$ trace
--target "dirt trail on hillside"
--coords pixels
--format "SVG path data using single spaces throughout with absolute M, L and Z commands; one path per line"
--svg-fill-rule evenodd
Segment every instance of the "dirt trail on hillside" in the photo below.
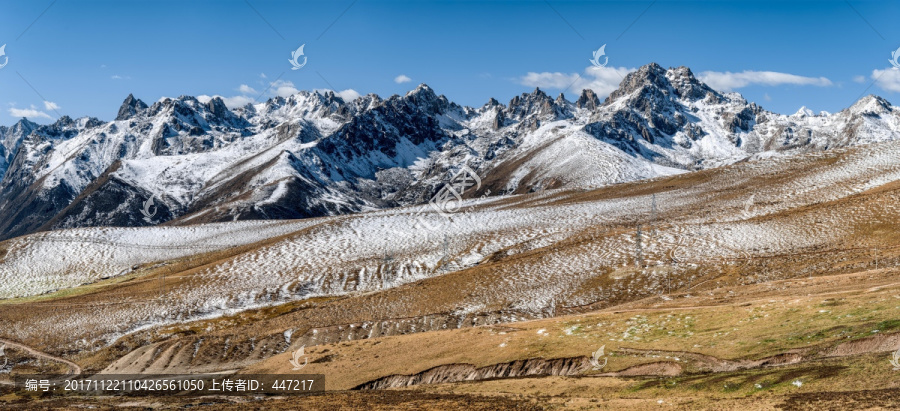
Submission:
M 4 345 L 9 348 L 23 351 L 34 357 L 64 364 L 69 368 L 69 375 L 80 375 L 83 371 L 79 365 L 71 361 L 40 351 L 28 346 L 6 339 L 0 338 L 0 345 Z M 0 382 L 0 384 L 10 385 L 13 383 L 5 382 Z

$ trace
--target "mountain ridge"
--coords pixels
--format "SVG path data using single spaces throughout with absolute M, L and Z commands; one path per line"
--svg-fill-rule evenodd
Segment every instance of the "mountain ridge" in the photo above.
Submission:
M 0 131 L 0 172 L 0 213 L 9 217 L 0 224 L 0 239 L 44 230 L 105 225 L 183 224 L 251 219 L 300 218 L 340 214 L 425 203 L 464 165 L 477 172 L 486 185 L 462 194 L 468 196 L 524 193 L 541 189 L 592 187 L 719 166 L 763 155 L 801 153 L 900 138 L 900 112 L 881 97 L 867 95 L 840 112 L 815 114 L 803 109 L 790 116 L 770 112 L 734 93 L 720 93 L 696 78 L 687 66 L 665 69 L 652 62 L 625 76 L 620 86 L 602 101 L 588 88 L 573 103 L 561 93 L 555 100 L 540 89 L 514 96 L 506 105 L 492 98 L 480 108 L 457 105 L 424 83 L 405 94 L 382 98 L 372 93 L 347 102 L 332 92 L 306 91 L 229 110 L 220 97 L 202 98 L 187 96 L 161 99 L 149 105 L 129 93 L 112 122 L 89 117 L 74 119 L 65 116 L 46 126 L 24 120 Z M 145 219 L 142 204 L 152 197 L 158 206 L 157 214 Z

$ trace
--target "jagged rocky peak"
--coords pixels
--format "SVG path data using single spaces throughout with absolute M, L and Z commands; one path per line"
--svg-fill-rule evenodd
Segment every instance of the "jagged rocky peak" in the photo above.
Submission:
M 252 116 L 257 114 L 257 110 L 253 103 L 248 103 L 243 106 L 235 109 L 237 110 L 234 111 L 238 111 L 242 113 L 246 116 Z
M 876 116 L 888 113 L 892 111 L 892 105 L 886 100 L 878 96 L 870 94 L 861 98 L 851 106 L 848 109 L 851 113 L 865 115 L 872 115 Z
M 506 107 L 494 98 L 490 98 L 489 101 L 476 111 L 479 113 L 487 113 L 490 117 L 491 123 L 491 129 L 498 130 L 506 125 L 506 119 L 504 114 Z
M 456 104 L 449 101 L 445 96 L 436 94 L 433 89 L 426 84 L 422 83 L 415 89 L 407 93 L 404 98 L 425 111 L 434 114 L 442 114 L 453 108 L 459 108 Z
M 151 105 L 148 110 L 148 116 L 156 116 L 162 112 L 170 110 L 177 105 L 178 106 L 182 106 L 180 99 L 164 98 L 156 102 Z
M 792 117 L 802 118 L 805 117 L 810 117 L 815 116 L 815 112 L 805 106 L 802 106 L 797 112 L 792 115 Z
M 513 97 L 508 106 L 508 110 L 510 117 L 519 118 L 524 118 L 533 114 L 542 115 L 551 114 L 554 110 L 555 101 L 541 90 L 538 87 L 533 92 L 529 94 L 524 93 L 520 96 Z
M 617 89 L 612 92 L 608 98 L 608 101 L 612 101 L 624 96 L 630 95 L 636 91 L 640 90 L 655 89 L 660 89 L 664 90 L 671 86 L 666 74 L 668 72 L 656 63 L 650 63 L 627 75 Z
M 421 83 L 414 89 L 406 93 L 407 96 L 427 96 L 427 98 L 435 98 L 438 96 L 431 87 L 424 83 Z
M 503 107 L 503 106 L 499 101 L 492 97 L 489 100 L 482 108 L 482 110 L 483 110 L 496 107 Z
M 64 115 L 55 122 L 50 126 L 61 129 L 75 128 L 77 125 L 76 121 L 66 115 Z
M 567 105 L 570 104 L 565 98 L 565 97 L 564 93 L 560 93 L 555 101 L 556 104 L 562 107 Z
M 117 115 L 116 120 L 126 120 L 131 118 L 141 112 L 147 109 L 149 107 L 142 101 L 134 97 L 133 94 L 129 94 L 124 101 L 119 110 Z
M 505 111 L 505 117 L 519 122 L 527 128 L 533 130 L 539 127 L 542 121 L 553 121 L 565 118 L 571 117 L 571 113 L 569 109 L 569 104 L 564 98 L 555 100 L 542 91 L 537 87 L 532 93 L 514 97 Z
M 27 135 L 31 134 L 33 130 L 37 129 L 40 125 L 30 121 L 26 118 L 22 118 L 12 126 L 8 127 L 4 126 L 0 126 L 0 144 L 6 152 L 8 154 L 13 154 L 16 150 L 18 146 L 24 139 Z M 0 176 L 2 176 L 2 172 L 0 172 Z
M 0 126 L 0 134 L 5 140 L 9 136 L 14 134 L 17 135 L 27 135 L 33 130 L 40 126 L 38 124 L 30 121 L 26 118 L 23 117 L 13 125 L 9 127 L 4 126 Z
M 577 108 L 584 108 L 592 111 L 599 107 L 600 103 L 599 99 L 592 89 L 584 89 L 581 95 L 578 99 L 575 104 Z
M 331 90 L 327 90 L 322 94 L 320 100 L 323 104 L 334 107 L 335 106 L 342 106 L 346 103 L 343 98 L 342 98 L 336 94 Z
M 509 108 L 517 107 L 525 105 L 532 103 L 542 103 L 548 101 L 552 102 L 552 99 L 548 95 L 538 88 L 536 88 L 533 92 L 529 94 L 523 93 L 519 96 L 514 96 L 511 100 L 509 104 Z
M 54 123 L 37 127 L 31 135 L 41 139 L 41 138 L 62 139 L 68 139 L 77 135 L 80 132 L 79 123 L 68 116 L 64 115 Z
M 626 96 L 636 95 L 640 98 L 645 98 L 650 95 L 662 96 L 674 94 L 676 97 L 688 100 L 712 99 L 720 102 L 722 95 L 704 83 L 697 79 L 688 67 L 683 66 L 666 70 L 656 63 L 650 63 L 627 75 L 617 89 L 611 93 L 606 102 L 610 102 Z
M 210 99 L 207 103 L 207 108 L 211 114 L 217 117 L 222 118 L 226 118 L 232 116 L 231 112 L 226 106 L 223 99 L 217 96 Z
M 322 91 L 301 91 L 285 97 L 277 96 L 268 99 L 258 114 L 255 109 L 251 112 L 246 109 L 235 110 L 235 113 L 249 113 L 248 118 L 259 114 L 263 117 L 276 115 L 265 120 L 263 124 L 272 125 L 275 118 L 279 121 L 295 118 L 304 118 L 309 116 L 322 117 L 338 116 L 334 118 L 337 122 L 348 116 L 354 106 L 345 102 L 342 98 L 330 90 Z
M 384 101 L 378 94 L 370 93 L 346 103 L 345 106 L 349 112 L 355 114 L 378 107 L 380 105 L 384 104 Z
M 684 65 L 676 68 L 671 68 L 665 73 L 667 78 L 679 97 L 690 100 L 699 100 L 711 97 L 718 99 L 721 97 L 718 92 L 696 78 L 690 69 Z
M 202 104 L 196 97 L 187 95 L 181 95 L 176 99 L 171 101 L 172 105 L 176 107 L 179 106 L 185 106 L 195 110 L 201 107 Z
M 147 111 L 150 116 L 156 116 L 162 113 L 173 116 L 177 119 L 169 119 L 171 123 L 181 122 L 195 126 L 208 127 L 204 122 L 215 124 L 240 126 L 244 123 L 225 104 L 223 98 L 216 96 L 208 99 L 201 97 L 203 101 L 193 96 L 182 95 L 175 99 L 166 98 L 153 104 Z
M 278 96 L 273 99 L 273 107 L 279 107 L 282 105 L 289 107 L 300 107 L 306 111 L 316 111 L 330 107 L 337 107 L 344 104 L 343 99 L 336 95 L 331 90 L 321 91 L 317 90 L 311 91 L 302 90 L 296 93 L 279 100 Z
M 263 111 L 265 113 L 270 113 L 283 107 L 287 102 L 285 98 L 280 96 L 276 96 L 267 100 L 264 106 Z

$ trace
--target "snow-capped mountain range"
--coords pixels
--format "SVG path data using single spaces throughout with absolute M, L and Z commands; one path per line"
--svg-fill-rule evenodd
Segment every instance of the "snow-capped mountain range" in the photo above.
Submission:
M 588 89 L 573 102 L 560 95 L 555 99 L 538 90 L 517 96 L 505 105 L 493 99 L 480 108 L 459 106 L 423 84 L 404 95 L 384 99 L 372 94 L 347 102 L 330 92 L 304 92 L 230 110 L 219 97 L 200 100 L 193 97 L 166 98 L 149 105 L 129 94 L 114 121 L 64 117 L 44 127 L 23 119 L 11 127 L 0 127 L 0 239 L 44 230 L 99 225 L 132 226 L 258 219 L 282 219 L 341 214 L 427 202 L 455 172 L 466 166 L 478 173 L 482 184 L 464 193 L 465 197 L 519 193 L 551 188 L 586 188 L 719 166 L 757 157 L 823 150 L 900 138 L 900 111 L 878 96 L 866 96 L 841 112 L 815 114 L 805 108 L 790 116 L 770 112 L 734 93 L 721 93 L 698 81 L 687 67 L 664 69 L 653 62 L 627 75 L 617 90 L 602 102 Z

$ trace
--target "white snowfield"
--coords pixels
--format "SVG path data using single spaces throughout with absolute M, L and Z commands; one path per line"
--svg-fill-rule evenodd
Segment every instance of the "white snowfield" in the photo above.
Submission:
M 201 253 L 215 251 L 252 243 L 293 232 L 315 224 L 317 219 L 286 222 L 276 221 L 253 221 L 211 224 L 201 226 L 126 228 L 87 228 L 63 230 L 36 234 L 9 240 L 6 244 L 6 253 L 0 265 L 0 298 L 11 298 L 32 296 L 94 282 L 100 279 L 129 273 L 137 265 L 159 262 Z
M 669 281 L 653 268 L 667 264 L 683 268 L 708 260 L 737 265 L 750 256 L 789 252 L 838 240 L 853 225 L 872 217 L 873 210 L 859 209 L 768 219 L 754 218 L 804 206 L 839 199 L 900 179 L 900 142 L 886 142 L 828 152 L 747 162 L 704 173 L 711 177 L 655 195 L 658 224 L 654 223 L 651 194 L 629 194 L 607 199 L 580 200 L 590 192 L 554 190 L 527 195 L 507 196 L 464 201 L 460 211 L 443 217 L 429 205 L 299 221 L 240 222 L 180 227 L 81 229 L 38 234 L 11 240 L 0 266 L 0 294 L 5 298 L 31 296 L 127 273 L 134 266 L 253 242 L 293 232 L 284 239 L 223 260 L 189 276 L 185 285 L 165 290 L 165 299 L 141 301 L 108 301 L 108 307 L 97 307 L 98 317 L 69 321 L 64 312 L 47 316 L 37 324 L 12 324 L 10 333 L 57 332 L 74 334 L 87 328 L 108 336 L 108 341 L 125 334 L 150 327 L 237 312 L 317 296 L 336 296 L 379 291 L 483 264 L 498 251 L 508 256 L 546 247 L 541 259 L 520 258 L 506 264 L 501 279 L 472 289 L 468 300 L 459 302 L 460 312 L 476 312 L 500 304 L 512 309 L 537 312 L 555 303 L 570 307 L 590 303 L 611 290 L 596 290 L 593 294 L 575 293 L 585 282 L 602 274 L 617 280 L 614 291 L 628 290 L 639 279 L 648 290 L 662 291 Z M 621 274 L 614 270 L 634 263 L 637 221 L 642 222 L 641 256 L 650 267 L 637 274 Z M 584 234 L 593 239 L 564 247 L 553 247 Z M 650 181 L 624 185 L 628 193 L 639 192 Z

